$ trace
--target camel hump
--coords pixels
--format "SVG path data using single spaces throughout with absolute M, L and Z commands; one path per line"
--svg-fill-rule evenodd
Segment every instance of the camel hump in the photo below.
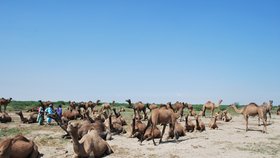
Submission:
M 252 102 L 248 105 L 251 105 L 258 106 L 256 103 Z
M 29 140 L 25 137 L 21 135 L 18 135 L 13 138 L 13 143 L 19 140 L 27 142 L 29 142 Z
M 211 101 L 207 101 L 206 104 L 208 104 L 213 103 Z

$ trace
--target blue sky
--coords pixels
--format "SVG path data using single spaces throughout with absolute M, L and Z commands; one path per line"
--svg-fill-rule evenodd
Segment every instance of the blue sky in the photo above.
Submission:
M 255 0 L 247 1 L 178 1 L 148 1 L 143 0 L 137 1 L 120 0 L 116 1 L 53 1 L 0 1 L 0 44 L 1 66 L 0 91 L 0 97 L 12 97 L 16 100 L 72 100 L 83 101 L 100 99 L 104 101 L 110 101 L 114 100 L 122 102 L 126 99 L 130 98 L 134 101 L 154 102 L 181 101 L 192 103 L 203 103 L 209 100 L 218 101 L 221 97 L 226 104 L 237 102 L 244 104 L 254 101 L 259 104 L 270 99 L 274 100 L 275 104 L 279 104 L 280 84 L 279 80 L 280 38 L 280 2 Z

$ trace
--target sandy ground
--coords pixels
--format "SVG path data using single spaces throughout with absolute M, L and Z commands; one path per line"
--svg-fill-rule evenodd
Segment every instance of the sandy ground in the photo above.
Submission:
M 235 116 L 232 121 L 227 123 L 220 121 L 218 121 L 219 130 L 210 130 L 207 125 L 206 131 L 202 132 L 187 133 L 185 137 L 180 137 L 177 143 L 173 140 L 168 140 L 157 146 L 153 145 L 152 141 L 144 141 L 141 146 L 136 138 L 128 138 L 128 134 L 124 135 L 119 135 L 113 136 L 114 140 L 108 141 L 115 153 L 108 156 L 106 156 L 111 158 L 126 157 L 150 157 L 154 158 L 161 157 L 236 157 L 280 157 L 279 146 L 280 148 L 280 116 L 272 115 L 271 123 L 268 127 L 268 134 L 261 133 L 262 127 L 257 126 L 257 118 L 249 118 L 249 127 L 250 131 L 245 132 L 245 128 L 244 121 L 242 116 Z M 21 124 L 19 118 L 12 113 L 13 118 L 13 122 L 6 124 L 0 124 L 0 128 L 14 128 L 29 131 L 24 135 L 28 138 L 34 141 L 38 145 L 40 153 L 43 153 L 45 158 L 60 157 L 73 157 L 73 149 L 71 140 L 62 139 L 61 136 L 65 133 L 57 126 L 39 126 L 36 124 Z M 203 118 L 203 121 L 208 125 L 210 118 Z M 6 138 L 8 136 L 2 136 L 0 139 Z M 126 128 L 130 131 L 130 127 Z M 158 139 L 155 140 L 158 144 Z

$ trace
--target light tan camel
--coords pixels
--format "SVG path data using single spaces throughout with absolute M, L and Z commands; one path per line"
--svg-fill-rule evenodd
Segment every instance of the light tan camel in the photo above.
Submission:
M 196 115 L 195 118 L 196 122 L 196 126 L 195 127 L 196 131 L 200 131 L 201 132 L 206 130 L 205 127 L 205 125 L 199 117 L 199 115 Z
M 3 123 L 11 122 L 12 120 L 11 116 L 9 116 L 9 114 L 5 112 L 1 113 L 0 114 L 0 122 Z
M 209 101 L 204 104 L 202 110 L 203 108 L 202 112 L 203 110 L 203 115 L 201 116 L 205 116 L 205 113 L 208 108 L 210 110 L 212 115 L 211 116 L 213 117 L 215 109 L 218 108 L 220 108 L 220 106 L 223 100 L 220 100 L 217 104 L 213 103 L 214 102 Z
M 267 133 L 267 129 L 266 125 L 267 127 L 266 118 L 266 109 L 265 109 L 262 107 L 261 107 L 254 103 L 251 103 L 249 104 L 244 107 L 240 109 L 237 109 L 236 104 L 233 104 L 229 106 L 232 107 L 235 111 L 236 112 L 243 115 L 246 123 L 245 122 L 246 129 L 246 133 L 248 130 L 248 122 L 249 116 L 257 116 L 263 120 L 263 126 L 264 124 L 263 132 L 266 133 Z M 258 120 L 258 124 L 260 125 L 260 120 Z
M 214 117 L 214 118 L 211 119 L 209 123 L 210 124 L 208 124 L 210 129 L 218 129 L 218 127 L 217 122 L 216 122 L 218 118 L 218 114 L 217 113 Z
M 76 158 L 83 157 L 100 157 L 108 155 L 112 153 L 113 153 L 113 151 L 109 144 L 101 138 L 96 130 L 92 130 L 90 131 L 82 137 L 80 141 L 78 139 L 78 128 L 79 128 L 77 124 L 73 123 L 70 122 L 67 128 L 67 130 L 69 133 L 73 141 L 73 148 L 75 153 L 74 157 Z
M 154 136 L 154 129 L 157 127 L 155 126 L 159 124 L 163 125 L 162 134 L 159 143 L 163 142 L 162 141 L 162 137 L 164 134 L 167 124 L 169 124 L 169 126 L 170 132 L 169 130 L 169 135 L 173 135 L 174 132 L 176 143 L 179 137 L 178 134 L 174 129 L 176 120 L 180 117 L 180 111 L 177 113 L 175 113 L 173 109 L 169 109 L 173 106 L 170 106 L 170 102 L 167 106 L 162 106 L 159 108 L 152 110 L 150 118 L 148 121 L 148 124 L 145 129 L 144 132 L 145 133 L 147 129 L 151 126 L 152 126 L 152 131 L 151 129 L 152 136 Z M 153 137 L 153 142 L 155 146 L 156 144 Z M 143 137 L 141 140 L 142 143 L 143 139 Z M 170 108 L 168 108 L 169 106 Z
M 9 103 L 11 102 L 12 98 L 7 99 L 3 98 L 1 98 L 0 101 L 0 112 L 2 112 L 2 106 L 4 106 L 4 112 L 6 112 L 6 108 Z
M 270 120 L 271 120 L 271 112 L 273 105 L 273 100 L 269 100 L 269 103 L 264 102 L 262 106 L 264 109 L 265 107 L 266 113 L 267 114 L 268 112 Z M 267 118 L 267 117 L 266 116 L 266 118 Z
M 36 123 L 37 121 L 38 113 L 33 112 L 29 114 L 28 118 L 24 117 L 22 111 L 16 112 L 17 115 L 19 115 L 22 122 L 23 123 Z
M 140 112 L 142 111 L 144 114 L 144 119 L 145 121 L 148 117 L 147 116 L 145 103 L 144 105 L 142 102 L 138 102 L 133 104 L 132 103 L 130 99 L 129 99 L 125 101 L 128 102 L 129 106 L 132 107 L 133 107 L 134 112 L 134 116 L 139 117 L 140 120 L 141 117 Z M 137 116 L 136 114 L 137 111 Z
M 185 118 L 185 131 L 188 132 L 193 132 L 195 128 L 195 124 L 189 119 L 188 120 L 189 115 L 188 114 Z
M 9 138 L 4 140 L 0 142 L 0 157 L 3 158 L 38 158 L 42 156 L 43 155 L 39 153 L 37 145 L 32 141 L 28 140 L 28 139 L 21 135 L 18 135 L 13 138 Z

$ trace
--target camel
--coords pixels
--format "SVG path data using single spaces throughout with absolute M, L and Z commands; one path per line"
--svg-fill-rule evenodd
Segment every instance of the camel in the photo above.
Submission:
M 180 121 L 182 121 L 183 117 L 183 112 L 185 107 L 188 107 L 188 103 L 186 106 L 184 102 L 182 102 L 182 103 L 177 101 L 173 106 L 172 104 L 172 106 L 174 110 L 174 112 L 180 111 L 181 112 L 180 115 Z
M 109 118 L 109 126 L 110 132 L 112 132 L 114 134 L 125 134 L 126 132 L 126 131 L 123 127 L 121 123 L 116 122 L 112 122 L 112 116 L 110 113 L 108 120 Z
M 82 116 L 80 112 L 81 111 L 79 111 L 75 109 L 73 110 L 68 110 L 63 112 L 62 116 L 67 119 L 70 120 L 74 120 Z
M 267 114 L 268 113 L 271 121 L 271 112 L 273 105 L 273 101 L 271 100 L 269 100 L 269 103 L 264 102 L 262 106 L 264 109 L 265 107 L 266 113 Z M 267 118 L 267 117 L 266 116 L 266 118 Z
M 220 106 L 223 100 L 221 100 L 216 104 L 210 101 L 206 102 L 203 106 L 203 111 L 202 109 L 203 113 L 203 116 L 205 116 L 205 113 L 208 108 L 210 110 L 212 115 L 211 116 L 213 117 L 215 109 L 218 108 L 220 108 Z
M 4 112 L 6 112 L 6 108 L 9 103 L 11 102 L 12 98 L 7 99 L 3 98 L 1 98 L 0 101 L 0 112 L 2 112 L 2 106 L 4 106 Z
M 146 106 L 150 111 L 150 112 L 154 109 L 158 108 L 156 104 L 154 103 L 152 104 L 145 104 L 148 106 Z
M 196 131 L 200 131 L 201 132 L 206 130 L 205 127 L 205 125 L 199 117 L 199 115 L 196 115 L 195 118 L 196 122 L 196 126 L 195 127 Z
M 22 122 L 23 123 L 36 123 L 37 121 L 38 113 L 36 113 L 32 112 L 29 116 L 28 118 L 24 117 L 22 111 L 16 112 L 17 115 L 19 115 Z
M 11 116 L 9 116 L 9 114 L 5 112 L 1 113 L 0 114 L 0 122 L 3 123 L 11 122 L 12 120 Z
M 174 138 L 174 133 L 177 133 L 177 137 L 185 136 L 186 134 L 185 133 L 185 129 L 176 119 L 175 123 L 175 127 L 174 132 L 170 131 L 169 134 L 168 138 L 166 139 L 172 138 L 170 139 Z
M 189 115 L 188 114 L 185 118 L 185 131 L 188 132 L 193 132 L 195 128 L 195 124 L 190 120 L 188 119 Z
M 153 136 L 152 137 L 151 130 L 152 128 L 150 127 L 147 129 L 145 133 L 144 133 L 145 127 L 146 129 L 146 124 L 144 124 L 141 120 L 137 119 L 134 117 L 133 116 L 131 127 L 132 130 L 130 136 L 128 137 L 133 138 L 137 137 L 140 142 L 142 134 L 144 134 L 144 135 L 143 140 L 147 140 L 147 141 L 151 140 Z M 160 130 L 156 127 L 154 130 L 154 138 L 161 138 L 161 134 Z
M 222 119 L 224 122 L 228 122 L 233 119 L 232 118 L 228 113 L 227 110 L 225 110 L 221 113 L 223 113 Z
M 173 136 L 173 132 L 177 143 L 177 141 L 179 137 L 178 133 L 174 130 L 176 121 L 180 116 L 181 115 L 179 115 L 181 111 L 178 111 L 176 114 L 170 105 L 169 103 L 167 106 L 162 106 L 159 108 L 152 110 L 150 118 L 148 121 L 148 123 L 143 133 L 145 133 L 147 129 L 151 126 L 152 126 L 151 132 L 152 136 L 155 136 L 154 135 L 154 131 L 156 127 L 156 125 L 160 124 L 163 125 L 162 134 L 159 143 L 163 142 L 162 141 L 162 137 L 164 134 L 167 124 L 169 124 L 169 130 L 170 128 L 169 135 Z M 156 144 L 154 140 L 154 137 L 152 137 L 152 139 L 155 146 Z M 141 142 L 143 141 L 143 137 L 142 135 Z M 169 105 L 171 109 L 168 108 Z
M 196 116 L 197 115 L 193 108 L 189 108 L 191 109 L 189 110 L 190 116 Z
M 85 109 L 86 109 L 90 108 L 92 112 L 95 106 L 96 107 L 100 102 L 100 100 L 97 100 L 95 103 L 91 101 L 87 102 L 85 105 Z
M 257 105 L 258 104 L 252 103 L 250 103 L 244 107 L 240 109 L 237 109 L 236 104 L 233 104 L 229 106 L 232 107 L 235 111 L 236 112 L 243 115 L 246 123 L 245 124 L 246 128 L 245 130 L 247 133 L 248 129 L 248 122 L 249 116 L 257 116 L 261 119 L 263 120 L 263 126 L 264 124 L 263 132 L 266 133 L 267 133 L 267 130 L 266 125 L 267 127 L 266 118 L 266 109 Z M 258 124 L 260 125 L 260 120 L 258 120 L 259 122 Z
M 41 100 L 37 101 L 42 105 L 44 110 L 46 110 L 44 109 L 50 105 L 50 104 L 54 104 L 50 101 L 46 101 L 44 102 Z
M 218 117 L 217 113 L 214 117 L 214 118 L 211 119 L 209 123 L 210 124 L 208 124 L 210 129 L 218 129 L 217 123 L 216 122 L 218 118 Z
M 29 140 L 23 136 L 22 135 L 18 135 L 13 138 L 9 138 L 4 140 L 0 142 L 0 157 L 3 158 L 19 158 L 17 157 L 24 158 L 38 158 L 42 156 L 43 155 L 39 153 L 37 145 L 34 142 Z
M 278 115 L 280 115 L 280 105 L 278 105 L 277 114 Z
M 138 102 L 133 104 L 132 103 L 130 99 L 126 100 L 127 103 L 128 101 L 129 106 L 132 107 L 133 107 L 134 112 L 134 116 L 136 116 L 140 118 L 141 118 L 140 113 L 142 110 L 144 114 L 144 119 L 145 121 L 148 117 L 147 116 L 145 103 L 144 105 L 142 102 Z M 137 111 L 137 116 L 136 114 Z
M 108 155 L 112 153 L 113 153 L 113 151 L 109 144 L 101 138 L 96 130 L 91 130 L 81 138 L 81 140 L 78 139 L 78 129 L 79 129 L 78 125 L 70 122 L 67 128 L 67 130 L 69 133 L 73 141 L 73 148 L 75 153 L 74 157 L 76 158 L 83 157 L 100 157 Z

